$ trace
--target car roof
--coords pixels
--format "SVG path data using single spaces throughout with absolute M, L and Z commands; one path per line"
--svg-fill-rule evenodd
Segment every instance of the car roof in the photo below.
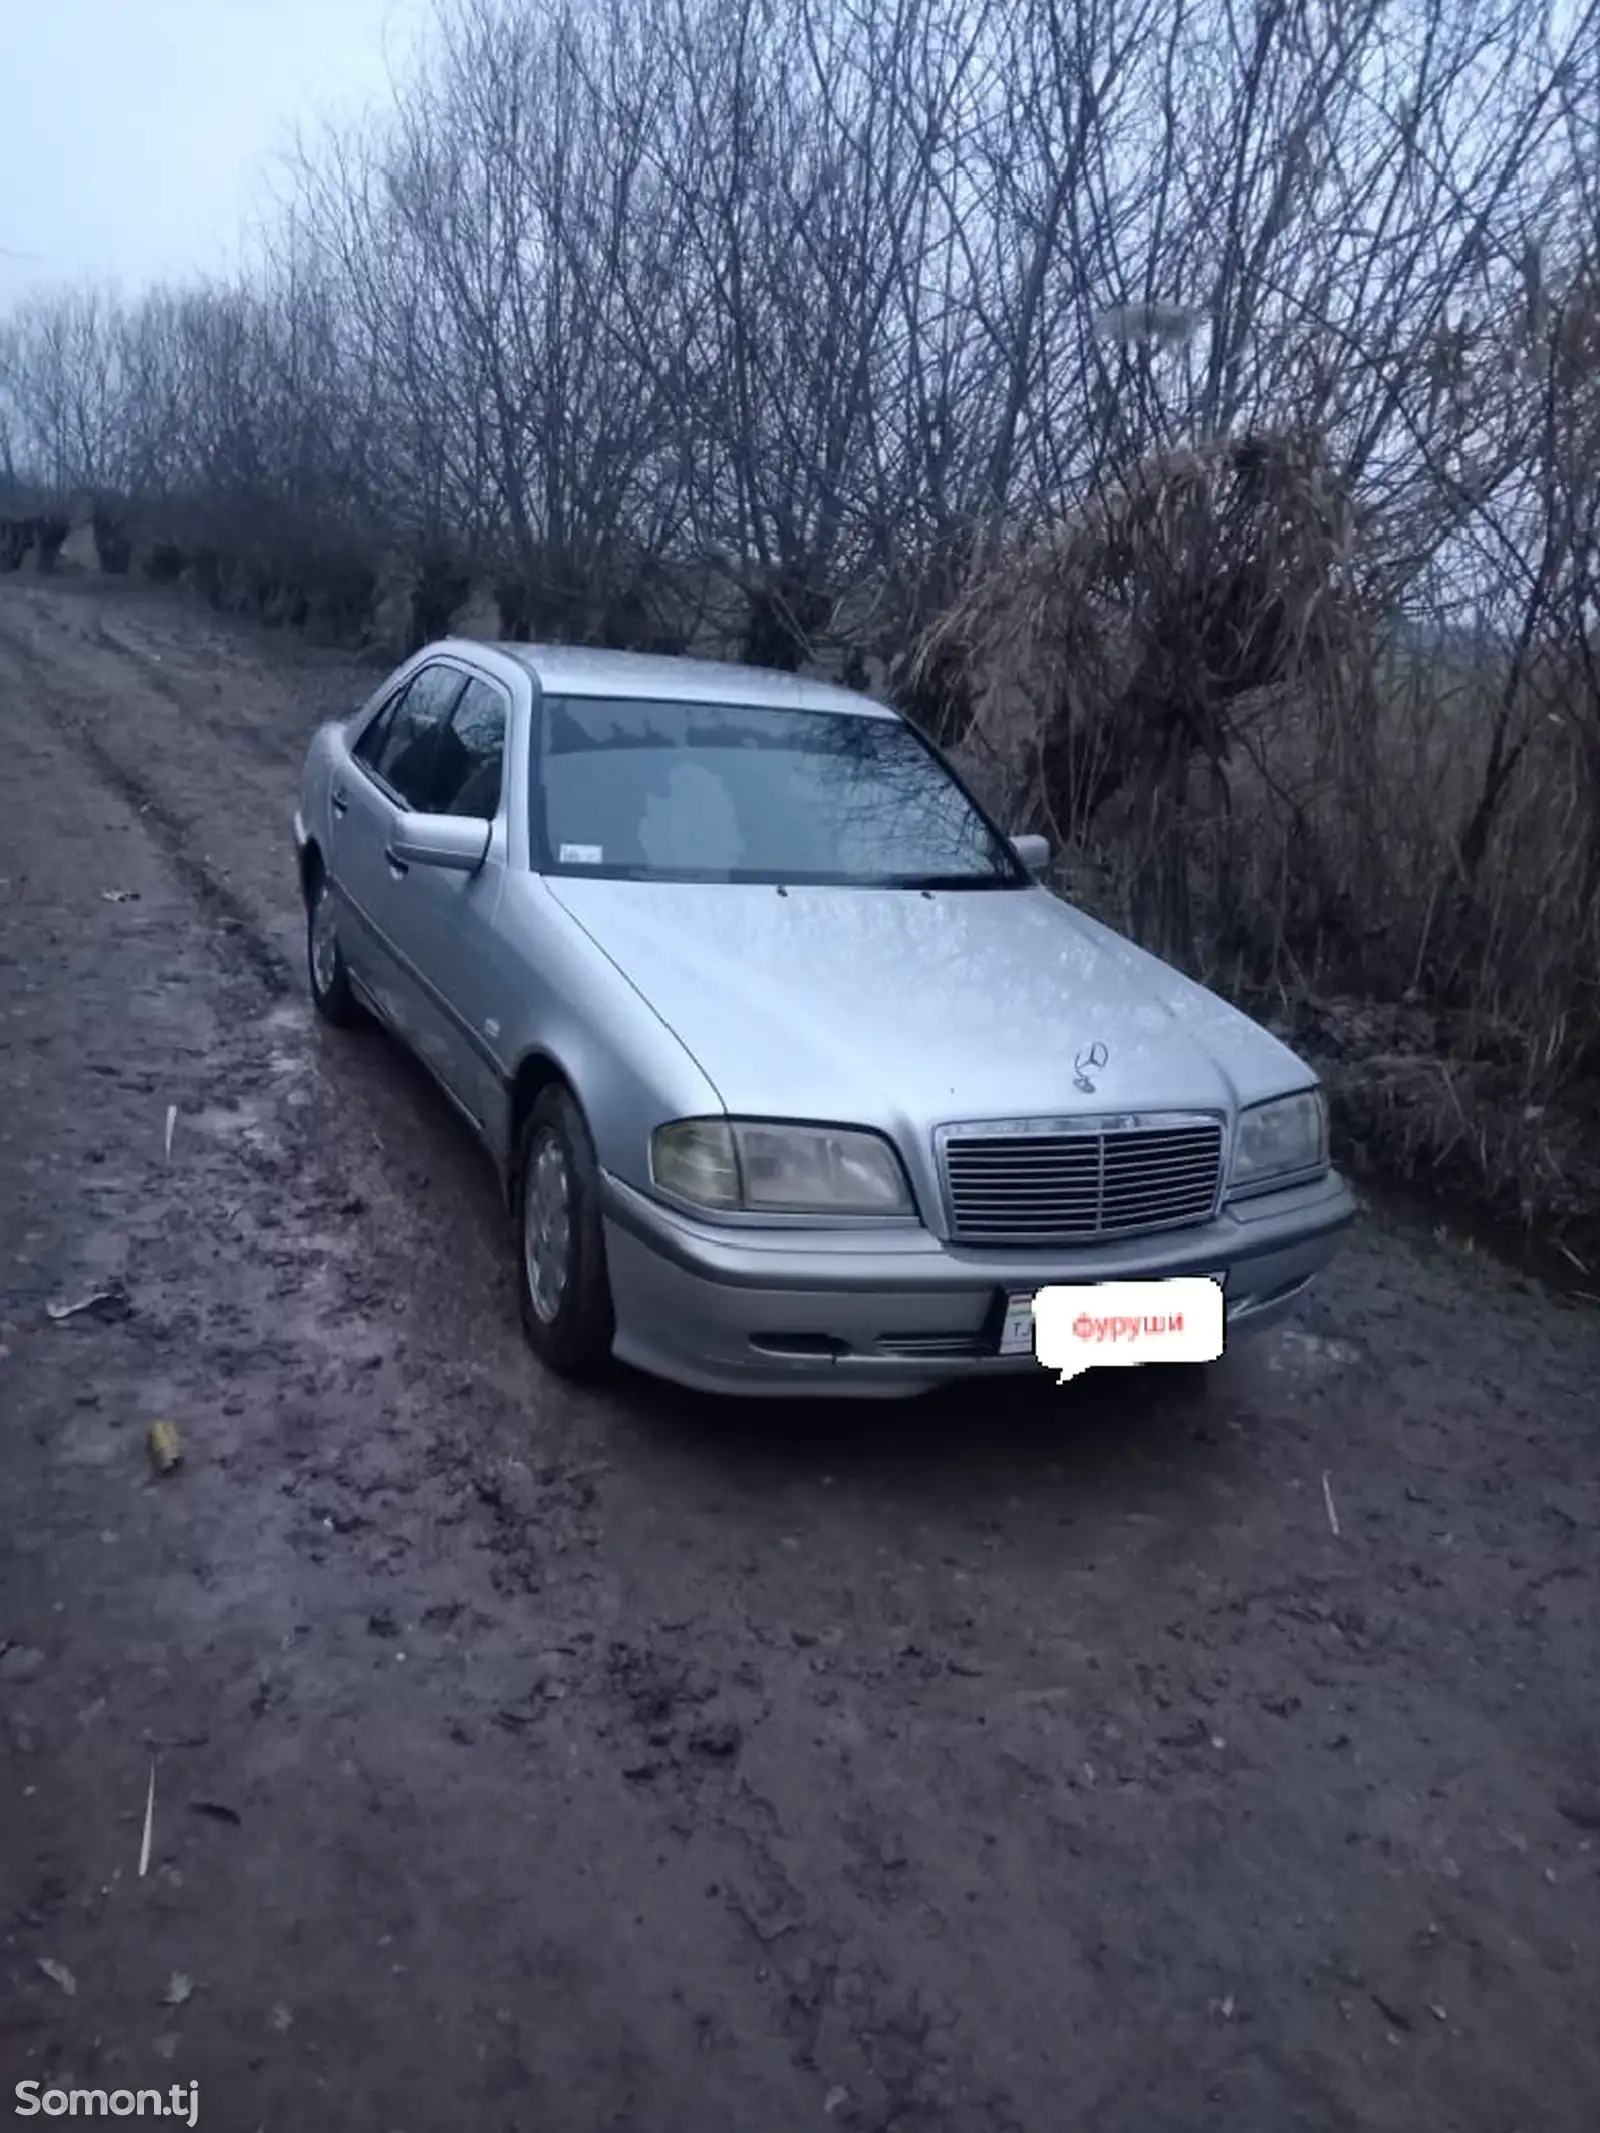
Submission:
M 727 662 L 586 647 L 500 642 L 492 649 L 524 666 L 545 694 L 812 710 L 893 719 L 899 714 L 861 692 L 808 677 Z

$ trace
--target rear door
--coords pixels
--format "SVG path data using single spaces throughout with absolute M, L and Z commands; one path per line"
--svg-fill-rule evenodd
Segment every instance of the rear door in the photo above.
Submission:
M 442 738 L 468 678 L 463 669 L 438 660 L 419 669 L 364 727 L 351 752 L 351 771 L 334 780 L 334 873 L 349 919 L 345 951 L 351 969 L 398 1031 L 427 1057 L 428 1020 L 421 995 L 397 937 L 405 922 L 406 891 L 418 870 L 401 867 L 386 855 L 400 813 L 427 804 Z

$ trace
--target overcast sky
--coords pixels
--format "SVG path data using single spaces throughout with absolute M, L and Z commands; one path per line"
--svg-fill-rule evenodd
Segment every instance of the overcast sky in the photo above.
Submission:
M 114 277 L 128 293 L 156 278 L 224 268 L 237 259 L 241 228 L 261 208 L 295 124 L 385 98 L 391 67 L 399 71 L 432 10 L 428 0 L 53 0 L 0 0 L 0 138 L 4 141 L 6 181 L 0 192 L 0 311 L 32 288 L 91 278 Z

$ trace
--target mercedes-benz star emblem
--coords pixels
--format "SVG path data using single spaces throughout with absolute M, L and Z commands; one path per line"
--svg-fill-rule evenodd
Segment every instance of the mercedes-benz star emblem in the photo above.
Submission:
M 1074 1061 L 1077 1089 L 1086 1094 L 1096 1094 L 1096 1085 L 1089 1075 L 1102 1072 L 1108 1064 L 1109 1054 L 1106 1046 L 1097 1040 L 1079 1050 Z

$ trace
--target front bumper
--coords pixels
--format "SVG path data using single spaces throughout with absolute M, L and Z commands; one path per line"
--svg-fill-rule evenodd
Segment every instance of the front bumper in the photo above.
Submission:
M 800 1397 L 902 1397 L 963 1380 L 1029 1373 L 1039 1367 L 1032 1355 L 1000 1356 L 995 1349 L 1004 1295 L 1053 1285 L 1205 1274 L 1224 1277 L 1228 1334 L 1259 1330 L 1283 1316 L 1334 1253 L 1356 1207 L 1344 1181 L 1333 1173 L 1321 1181 L 1226 1208 L 1215 1221 L 1179 1231 L 1056 1252 L 981 1250 L 951 1246 L 923 1229 L 759 1230 L 704 1224 L 665 1207 L 607 1174 L 602 1178 L 606 1247 L 616 1314 L 615 1354 L 624 1362 L 696 1390 Z

